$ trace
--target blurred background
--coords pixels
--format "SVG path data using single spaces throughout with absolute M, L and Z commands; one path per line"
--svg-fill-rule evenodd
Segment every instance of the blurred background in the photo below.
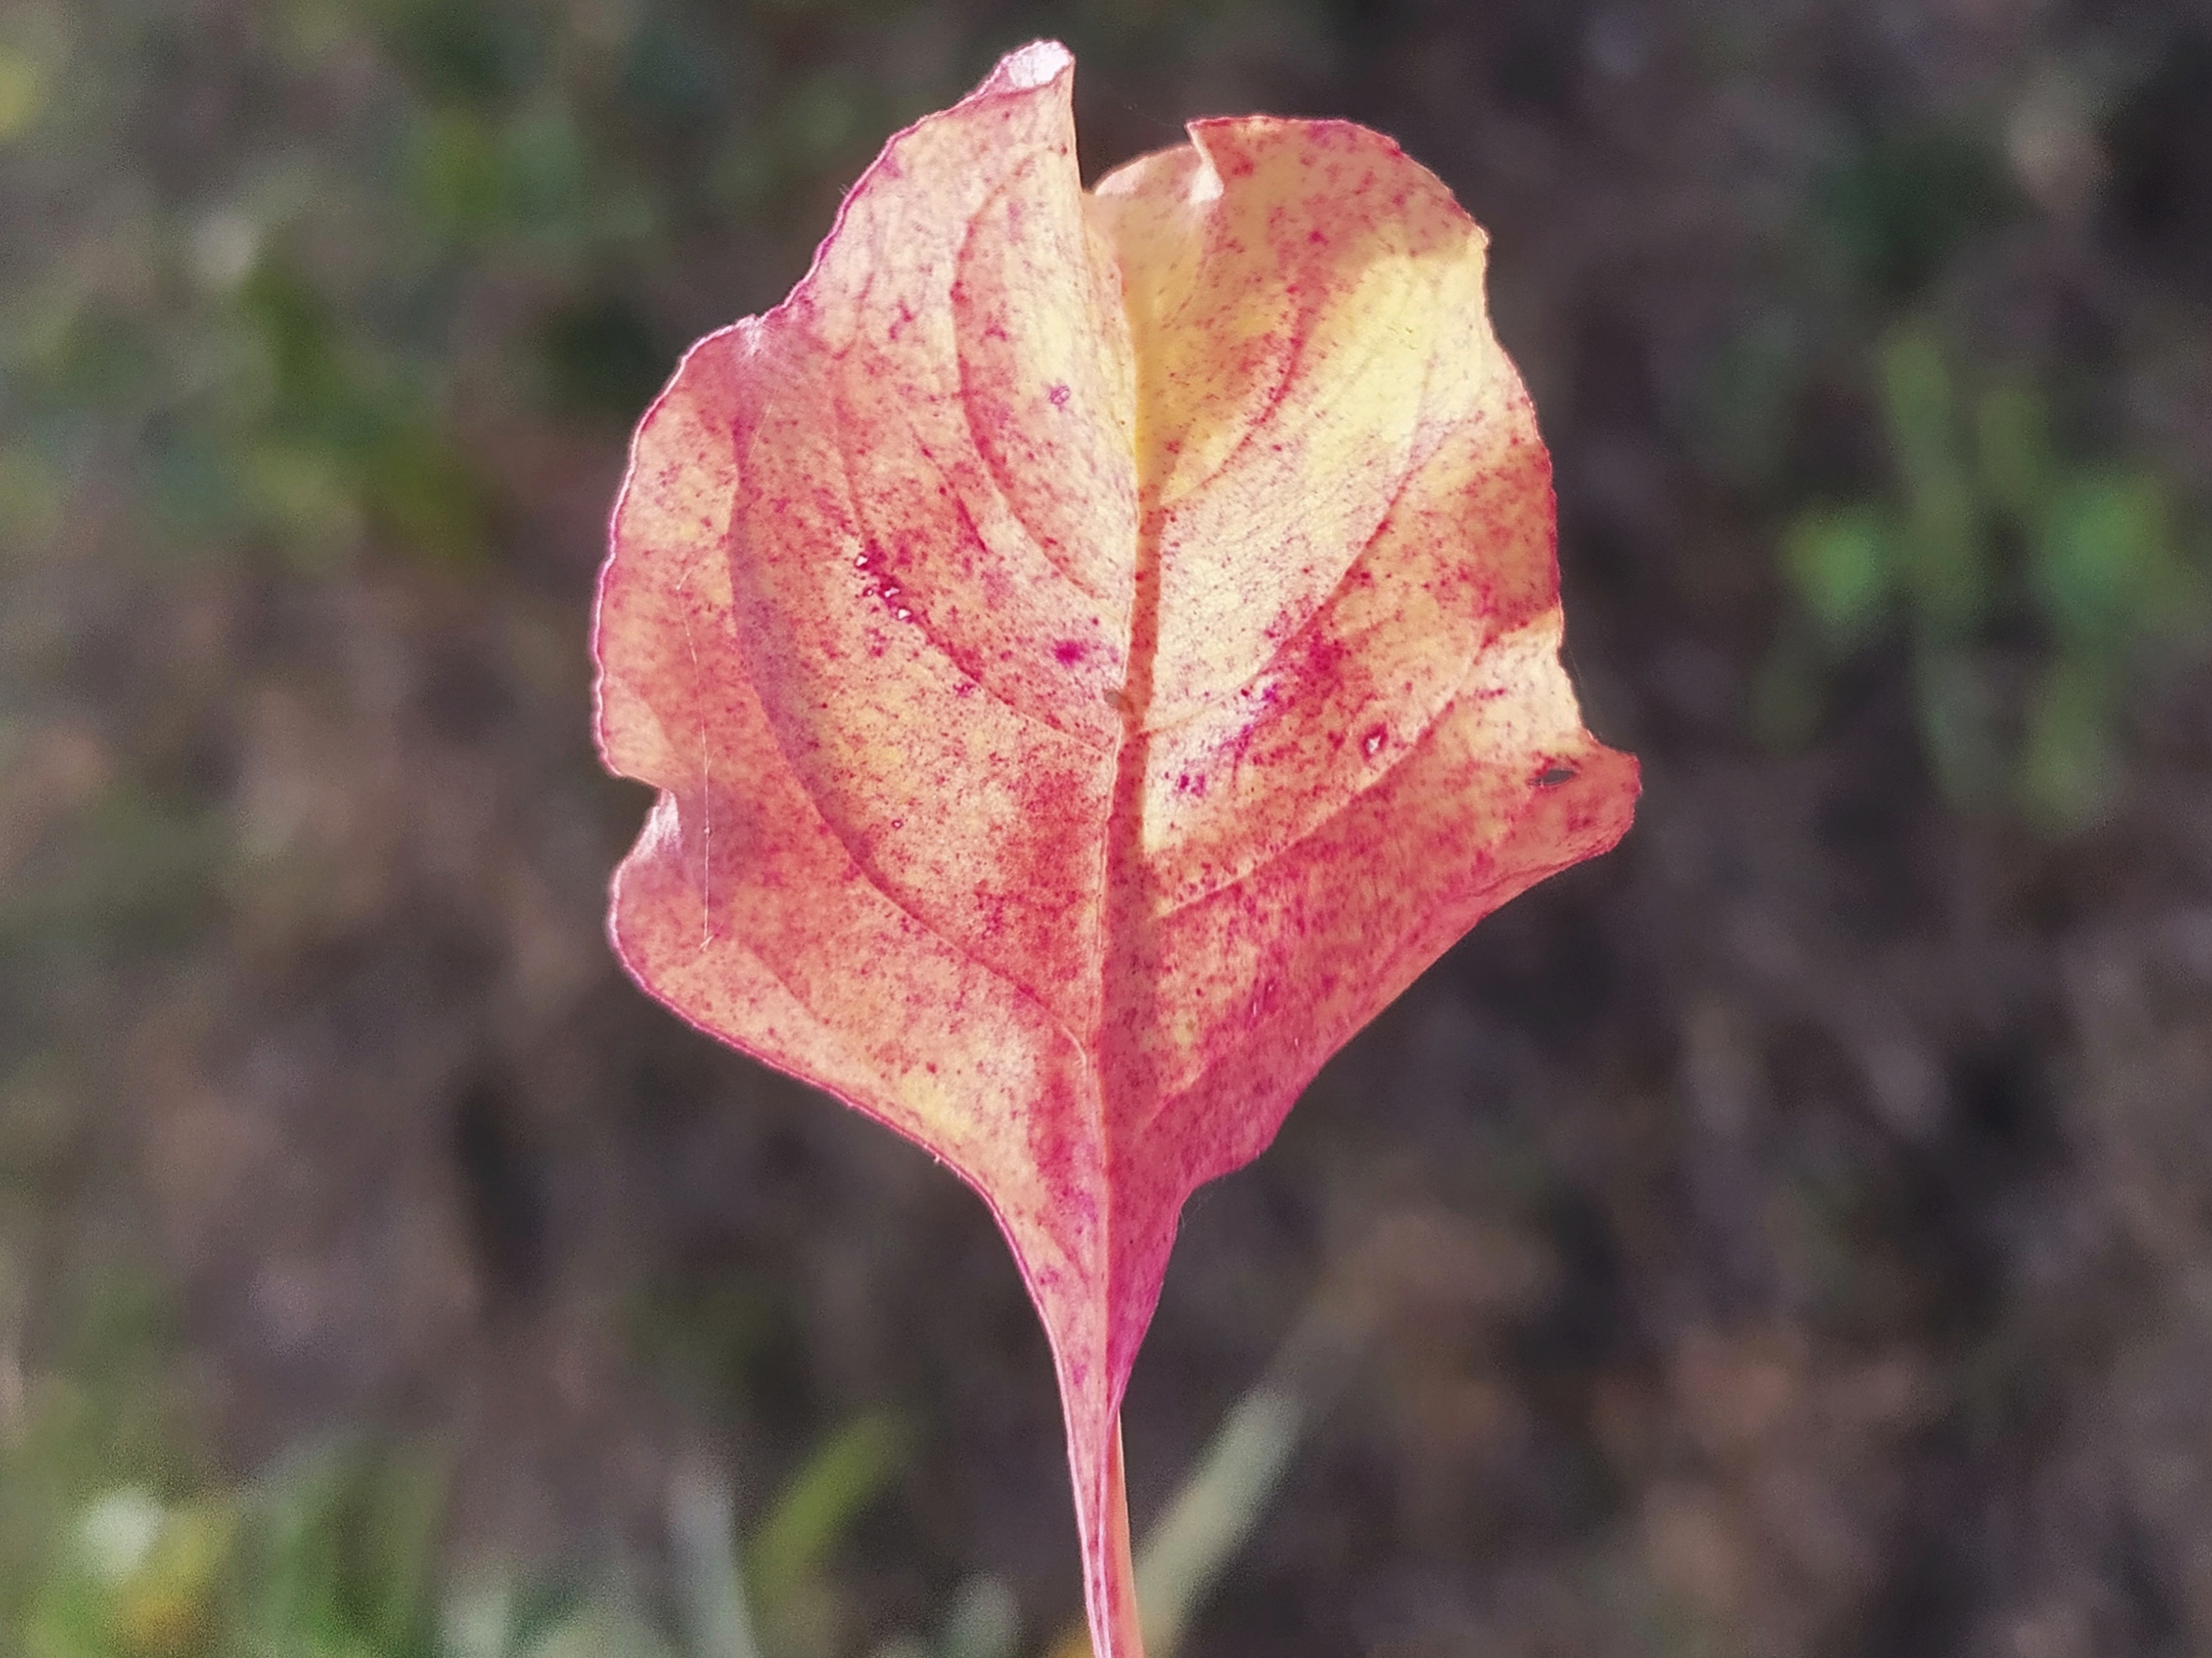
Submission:
M 588 740 L 587 606 L 628 429 L 691 337 L 781 297 L 881 140 L 1041 33 L 1073 45 L 1087 176 L 1225 112 L 1345 115 L 1393 132 L 1491 229 L 1496 323 L 1531 383 L 1557 459 L 1573 663 L 1594 730 L 1643 758 L 1647 794 L 1629 841 L 1486 922 L 1324 1074 L 1262 1162 L 1196 1199 L 1126 1411 L 1133 1503 L 1153 1587 L 1192 1654 L 2073 1658 L 2212 1651 L 2212 16 L 2200 4 L 1972 0 L 8 0 L 0 9 L 0 1652 L 40 1658 L 1030 1657 L 1050 1651 L 1080 1605 L 1060 1431 L 1042 1338 L 983 1208 L 923 1155 L 685 1030 L 621 979 L 601 940 L 603 884 L 649 802 L 599 774 Z

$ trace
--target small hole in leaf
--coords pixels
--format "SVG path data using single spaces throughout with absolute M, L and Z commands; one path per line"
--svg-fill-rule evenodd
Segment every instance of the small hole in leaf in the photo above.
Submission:
M 1577 770 L 1570 765 L 1554 764 L 1542 771 L 1536 780 L 1537 787 L 1546 788 L 1556 788 L 1574 779 L 1578 774 Z

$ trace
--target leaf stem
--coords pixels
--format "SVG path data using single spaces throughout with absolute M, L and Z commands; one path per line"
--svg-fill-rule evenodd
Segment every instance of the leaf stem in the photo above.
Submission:
M 1130 1534 L 1121 1432 L 1117 1412 L 1104 1477 L 1104 1496 L 1099 1534 L 1091 1543 L 1101 1555 L 1099 1572 L 1088 1572 L 1092 1645 L 1095 1658 L 1145 1658 Z

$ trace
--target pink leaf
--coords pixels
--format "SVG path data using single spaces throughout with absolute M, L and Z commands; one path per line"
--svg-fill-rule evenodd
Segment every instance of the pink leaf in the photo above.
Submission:
M 1549 466 L 1524 390 L 1487 325 L 1481 234 L 1437 181 L 1385 138 L 1347 123 L 1250 117 L 1195 123 L 1189 142 L 1079 187 L 1065 48 L 1042 42 L 1010 55 L 970 97 L 897 135 L 850 194 L 811 271 L 781 307 L 701 340 L 639 428 L 602 579 L 597 630 L 600 745 L 609 766 L 663 791 L 614 887 L 612 935 L 644 988 L 711 1035 L 838 1096 L 936 1152 L 992 1206 L 1049 1331 L 1064 1402 L 1093 1642 L 1102 1658 L 1136 1658 L 1117 1412 L 1187 1195 L 1257 1155 L 1325 1060 L 1485 913 L 1625 833 L 1638 787 L 1635 762 L 1589 738 L 1562 670 Z

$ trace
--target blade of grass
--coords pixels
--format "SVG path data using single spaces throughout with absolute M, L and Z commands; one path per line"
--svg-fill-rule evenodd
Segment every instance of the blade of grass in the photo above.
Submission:
M 776 1627 L 780 1610 L 819 1575 L 829 1555 L 859 1514 L 883 1492 L 905 1458 L 906 1435 L 900 1422 L 887 1415 L 867 1415 L 846 1424 L 813 1453 L 790 1481 L 759 1528 L 749 1551 L 751 1579 L 766 1626 Z
M 753 1625 L 736 1546 L 733 1500 L 726 1480 L 696 1464 L 680 1468 L 671 1480 L 667 1504 L 668 1528 L 686 1633 L 694 1658 L 763 1658 Z

